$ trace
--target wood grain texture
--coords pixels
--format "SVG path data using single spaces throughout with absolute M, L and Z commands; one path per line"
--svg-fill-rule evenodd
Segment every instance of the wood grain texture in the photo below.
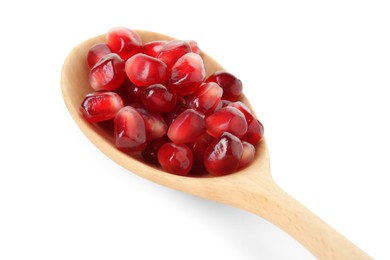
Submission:
M 130 156 L 116 149 L 114 142 L 114 138 L 96 124 L 90 124 L 82 118 L 79 108 L 84 96 L 92 91 L 88 81 L 88 70 L 87 57 L 88 49 L 93 45 L 100 42 L 105 42 L 105 35 L 101 35 L 81 43 L 72 50 L 64 62 L 61 78 L 62 91 L 65 103 L 70 113 L 79 127 L 92 143 L 115 162 L 132 172 L 152 181 L 168 187 L 198 196 L 230 205 L 255 213 L 281 228 L 297 240 L 319 259 L 371 259 L 371 257 L 303 206 L 281 189 L 273 180 L 270 173 L 269 156 L 265 138 L 258 145 L 255 160 L 250 166 L 236 173 L 220 177 L 185 177 L 169 174 L 156 167 L 145 164 L 141 161 L 139 156 Z M 162 34 L 144 31 L 137 31 L 144 42 L 155 40 L 169 40 L 174 38 Z M 223 70 L 222 66 L 206 54 L 202 53 L 203 58 L 209 75 L 218 70 Z M 243 96 L 241 100 L 250 107 L 248 100 Z

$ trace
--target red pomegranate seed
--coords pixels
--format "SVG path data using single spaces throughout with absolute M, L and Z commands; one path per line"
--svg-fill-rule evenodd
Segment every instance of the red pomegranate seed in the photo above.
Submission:
M 220 176 L 228 174 L 233 172 L 237 170 L 243 153 L 243 146 L 240 140 L 235 136 L 226 132 L 217 139 L 212 142 L 207 148 L 204 154 L 204 165 L 206 169 L 211 175 L 216 176 Z
M 211 82 L 209 83 L 205 83 L 201 85 L 197 91 L 187 96 L 186 102 L 187 100 L 188 107 L 197 109 L 199 111 L 205 114 L 205 115 L 209 115 L 210 113 L 214 112 L 219 104 L 223 91 L 215 82 Z
M 115 89 L 119 87 L 123 83 L 126 78 L 125 70 L 125 62 L 116 54 L 112 53 L 105 56 L 96 63 L 92 68 L 89 74 L 89 81 L 92 88 L 97 91 L 105 90 L 110 91 Z
M 163 118 L 160 114 L 149 111 L 143 108 L 136 108 L 136 109 L 140 114 L 144 120 L 145 125 L 146 137 L 147 140 L 151 140 L 159 138 L 165 135 L 168 127 Z
M 204 115 L 197 111 L 193 109 L 187 109 L 176 118 L 169 127 L 167 135 L 173 142 L 177 144 L 188 143 L 193 141 L 199 136 L 205 132 L 205 126 Z
M 107 37 L 107 44 L 110 48 L 112 52 L 116 53 L 124 60 L 126 60 L 138 53 L 142 52 L 142 41 L 138 33 L 130 29 L 122 27 L 114 27 L 108 32 Z
M 126 61 L 125 71 L 127 75 L 131 82 L 138 86 L 145 87 L 154 84 L 162 83 L 168 80 L 169 76 L 168 70 L 166 64 L 160 60 L 149 56 L 144 54 L 136 54 Z
M 86 96 L 81 105 L 80 109 L 83 115 L 89 122 L 93 123 L 100 122 L 108 120 L 113 119 L 118 111 L 123 107 L 123 103 L 121 98 L 118 94 L 111 92 L 97 92 L 86 95 Z
M 178 96 L 177 100 L 176 105 L 172 110 L 172 111 L 168 113 L 165 117 L 165 120 L 169 127 L 170 124 L 171 125 L 174 120 L 182 113 L 188 108 L 186 104 L 184 99 L 180 96 Z
M 146 147 L 142 152 L 142 157 L 147 161 L 150 163 L 157 165 L 159 164 L 157 156 L 158 152 L 158 151 L 163 144 L 170 142 L 170 141 L 166 135 L 162 137 L 154 140 L 149 141 Z
M 191 150 L 184 144 L 165 143 L 165 144 L 161 146 L 158 152 L 158 160 L 163 169 L 168 172 L 173 174 L 180 175 L 184 175 L 182 176 L 188 175 L 192 167 L 193 161 L 193 155 Z
M 123 151 L 131 153 L 143 150 L 146 146 L 146 135 L 145 124 L 143 118 L 138 111 L 130 106 L 126 106 L 119 110 L 115 118 L 115 127 L 114 131 L 116 140 L 116 147 Z
M 200 136 L 194 141 L 188 144 L 189 148 L 192 150 L 194 158 L 193 167 L 193 168 L 198 169 L 203 169 L 204 165 L 203 164 L 204 153 L 209 144 L 215 139 L 206 133 Z
M 171 69 L 178 59 L 187 53 L 191 52 L 191 48 L 188 42 L 180 40 L 173 40 L 164 45 L 160 51 L 158 58 L 164 62 L 167 65 L 168 69 Z
M 169 82 L 169 88 L 173 91 L 177 93 L 182 96 L 190 94 L 196 91 L 205 78 L 206 74 L 204 64 L 202 58 L 198 54 L 192 53 L 187 53 L 178 60 L 172 68 L 171 75 Z
M 191 50 L 192 52 L 200 55 L 201 53 L 201 51 L 198 46 L 196 41 L 192 40 L 189 40 L 188 42 L 191 48 Z
M 239 101 L 237 101 L 229 104 L 229 106 L 234 107 L 241 111 L 244 115 L 248 124 L 249 125 L 252 121 L 254 118 L 254 117 L 249 108 L 243 103 Z
M 144 44 L 143 47 L 143 53 L 152 57 L 153 57 L 157 58 L 163 46 L 168 43 L 168 41 L 160 40 L 156 41 L 152 41 Z
M 264 128 L 262 124 L 259 120 L 255 119 L 248 125 L 248 129 L 246 133 L 242 138 L 242 140 L 251 143 L 252 145 L 256 145 L 263 137 L 264 133 Z
M 108 54 L 112 53 L 107 44 L 103 43 L 100 43 L 96 44 L 90 48 L 87 57 L 87 61 L 90 67 L 92 67 L 102 58 Z
M 217 71 L 219 72 L 216 72 L 206 79 L 206 82 L 215 82 L 222 88 L 224 92 L 222 98 L 228 100 L 233 101 L 237 101 L 241 95 L 243 86 L 241 81 L 233 75 L 227 72 L 221 71 Z
M 249 143 L 244 141 L 243 143 L 242 141 L 243 151 L 242 156 L 239 164 L 239 168 L 243 168 L 251 164 L 254 159 L 255 153 L 255 149 L 253 145 Z
M 206 123 L 207 133 L 216 138 L 225 132 L 231 133 L 239 138 L 241 138 L 247 132 L 248 126 L 244 116 L 242 112 L 235 108 L 227 106 L 227 107 L 222 108 L 206 118 Z
M 164 85 L 160 84 L 154 84 L 144 89 L 141 94 L 141 99 L 145 107 L 150 110 L 162 113 L 167 113 L 171 111 L 176 105 L 177 95 L 168 90 Z

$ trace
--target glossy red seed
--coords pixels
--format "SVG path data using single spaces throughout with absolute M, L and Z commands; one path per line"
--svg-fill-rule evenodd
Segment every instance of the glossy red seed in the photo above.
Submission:
M 172 91 L 177 93 L 182 96 L 190 94 L 196 91 L 205 78 L 206 73 L 204 64 L 202 58 L 198 54 L 192 53 L 187 53 L 178 60 L 172 68 L 171 75 L 169 82 L 169 87 Z
M 126 78 L 125 69 L 125 64 L 121 58 L 116 54 L 112 53 L 105 56 L 96 63 L 92 68 L 89 73 L 89 81 L 91 86 L 94 90 L 99 91 L 103 90 L 110 91 L 114 90 L 122 84 Z
M 203 169 L 204 165 L 203 164 L 204 153 L 209 144 L 215 139 L 206 133 L 200 136 L 194 141 L 188 144 L 189 148 L 192 150 L 194 158 L 193 167 L 195 169 Z
M 220 102 L 223 91 L 219 86 L 219 85 L 213 82 L 205 83 L 201 85 L 197 91 L 187 96 L 186 100 L 188 107 L 193 108 L 207 115 L 208 115 L 215 111 Z
M 216 72 L 206 79 L 206 82 L 215 82 L 222 88 L 224 92 L 222 98 L 228 100 L 233 101 L 237 101 L 241 95 L 242 91 L 243 88 L 242 83 L 240 80 L 230 73 L 222 71 L 217 71 L 219 72 Z
M 126 61 L 125 71 L 127 75 L 131 82 L 138 86 L 145 87 L 154 84 L 162 83 L 168 80 L 169 76 L 168 70 L 166 64 L 160 60 L 149 56 L 144 54 L 136 54 Z
M 143 119 L 145 124 L 146 138 L 147 140 L 151 140 L 159 138 L 165 135 L 168 127 L 163 118 L 160 114 L 149 111 L 143 108 L 137 108 L 135 109 L 139 112 Z
M 243 151 L 241 159 L 239 164 L 239 168 L 243 168 L 246 167 L 251 164 L 254 159 L 255 153 L 255 147 L 251 144 L 247 142 L 243 141 L 245 142 L 242 142 L 243 147 Z
M 177 144 L 188 143 L 193 141 L 202 134 L 205 133 L 205 126 L 204 115 L 197 111 L 193 109 L 187 109 L 176 118 L 169 127 L 167 134 L 172 141 Z
M 165 143 L 165 144 L 161 146 L 158 152 L 158 160 L 163 169 L 168 172 L 173 174 L 180 175 L 184 175 L 182 176 L 188 175 L 192 167 L 193 161 L 193 155 L 191 150 L 184 144 Z
M 123 107 L 123 103 L 121 98 L 118 94 L 111 92 L 97 92 L 86 95 L 81 105 L 80 110 L 87 121 L 93 123 L 100 122 L 108 120 L 113 119 L 118 111 Z
M 87 57 L 87 61 L 90 67 L 92 67 L 102 58 L 108 54 L 112 53 L 110 49 L 107 44 L 103 43 L 99 43 L 94 45 L 89 49 Z
M 243 147 L 241 141 L 235 136 L 231 134 L 226 132 L 217 139 L 212 142 L 207 148 L 204 154 L 204 165 L 206 169 L 211 175 L 216 176 L 220 176 L 228 174 L 234 172 L 238 169 L 239 165 L 243 152 Z
M 201 51 L 198 46 L 196 41 L 192 40 L 189 40 L 188 42 L 191 48 L 191 51 L 200 55 L 201 53 Z
M 259 120 L 255 119 L 248 125 L 248 129 L 246 133 L 242 138 L 243 141 L 246 141 L 254 145 L 255 145 L 263 138 L 264 132 L 264 128 L 262 124 Z
M 158 40 L 156 41 L 152 41 L 144 44 L 143 47 L 143 53 L 152 57 L 153 57 L 157 58 L 163 46 L 169 42 L 167 41 L 162 40 Z
M 150 110 L 162 113 L 167 113 L 171 111 L 176 105 L 177 95 L 173 93 L 162 84 L 154 84 L 144 89 L 141 94 L 141 99 L 145 107 Z
M 121 27 L 114 27 L 108 32 L 107 37 L 107 45 L 110 47 L 111 51 L 116 53 L 124 60 L 126 60 L 138 53 L 142 52 L 142 41 L 138 33 L 133 30 L 127 28 Z
M 225 132 L 231 133 L 239 138 L 241 138 L 247 131 L 248 126 L 243 113 L 236 108 L 227 106 L 227 107 L 222 108 L 206 118 L 206 123 L 207 133 L 216 138 Z
M 170 141 L 167 136 L 163 136 L 163 137 L 153 140 L 149 141 L 146 147 L 142 152 L 142 157 L 147 161 L 150 163 L 157 165 L 159 164 L 157 156 L 158 152 L 158 151 L 163 144 L 170 142 Z
M 168 69 L 171 69 L 179 58 L 180 58 L 187 53 L 191 52 L 191 48 L 188 42 L 187 41 L 177 40 L 173 40 L 164 45 L 160 51 L 158 58 L 161 60 L 167 65 Z
M 143 118 L 138 111 L 130 106 L 126 106 L 119 110 L 115 118 L 114 127 L 115 141 L 116 147 L 125 152 L 131 153 L 143 150 L 146 146 L 146 135 L 145 124 Z
M 254 118 L 254 117 L 250 110 L 245 104 L 240 101 L 236 101 L 229 104 L 229 106 L 234 107 L 241 111 L 244 115 L 247 121 L 248 125 L 251 123 Z

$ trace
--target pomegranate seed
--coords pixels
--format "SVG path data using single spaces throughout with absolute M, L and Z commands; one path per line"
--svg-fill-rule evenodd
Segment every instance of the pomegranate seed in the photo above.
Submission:
M 237 101 L 229 104 L 229 106 L 237 108 L 237 109 L 243 113 L 248 124 L 249 125 L 252 121 L 254 118 L 254 117 L 251 112 L 249 108 L 243 103 L 239 101 Z
M 220 176 L 228 174 L 233 172 L 237 170 L 243 153 L 243 146 L 240 140 L 235 136 L 226 132 L 219 137 L 219 138 L 215 140 L 209 145 L 205 151 L 204 156 L 204 165 L 206 169 L 211 175 L 216 176 Z
M 149 86 L 153 84 L 164 83 L 169 77 L 168 70 L 166 64 L 160 60 L 156 58 L 151 57 L 144 54 L 136 54 L 126 61 L 125 71 L 127 75 L 131 82 L 138 86 L 144 87 Z
M 262 124 L 259 120 L 255 119 L 248 125 L 248 129 L 246 133 L 242 138 L 243 141 L 246 141 L 252 144 L 252 145 L 256 145 L 263 137 L 264 133 L 264 128 Z
M 168 127 L 163 118 L 160 114 L 156 113 L 154 113 L 143 108 L 136 108 L 136 109 L 140 114 L 144 120 L 145 125 L 146 137 L 147 140 L 151 140 L 159 138 L 165 135 Z
M 170 142 L 170 141 L 166 135 L 162 137 L 154 140 L 149 141 L 146 147 L 142 152 L 142 157 L 147 161 L 150 163 L 157 165 L 159 164 L 157 155 L 158 153 L 158 151 L 163 144 Z
M 164 85 L 160 84 L 154 84 L 144 89 L 141 94 L 141 99 L 146 108 L 150 110 L 163 113 L 167 113 L 171 111 L 176 105 L 177 95 L 168 90 Z
M 194 159 L 193 166 L 193 168 L 198 169 L 203 169 L 204 165 L 203 164 L 204 153 L 209 144 L 215 139 L 206 133 L 200 136 L 194 141 L 188 144 L 189 148 L 192 150 Z
M 205 83 L 200 86 L 198 90 L 190 95 L 188 95 L 186 100 L 188 105 L 188 107 L 196 109 L 207 115 L 215 111 L 220 102 L 223 91 L 216 83 L 212 82 L 209 83 Z
M 191 48 L 188 42 L 180 40 L 172 40 L 162 47 L 162 48 L 158 57 L 161 60 L 167 65 L 168 69 L 171 69 L 178 59 L 184 55 L 185 54 L 191 52 Z
M 169 114 L 166 115 L 165 120 L 168 125 L 171 125 L 174 120 L 189 107 L 185 104 L 185 100 L 180 96 L 178 96 L 177 100 L 176 105 Z
M 111 92 L 97 92 L 86 95 L 86 96 L 81 105 L 80 109 L 83 115 L 89 122 L 93 123 L 100 122 L 108 120 L 113 119 L 118 111 L 123 107 L 123 102 L 121 98 L 118 94 Z
M 198 54 L 192 53 L 187 53 L 178 60 L 172 68 L 171 75 L 169 83 L 169 88 L 173 91 L 177 93 L 182 96 L 190 94 L 196 91 L 205 78 L 206 74 L 204 64 L 202 58 Z
M 119 110 L 115 118 L 115 127 L 114 131 L 116 140 L 116 147 L 125 152 L 135 152 L 143 150 L 146 146 L 146 135 L 145 124 L 143 118 L 138 111 L 130 106 L 126 106 Z
M 227 107 L 222 108 L 206 118 L 206 123 L 207 133 L 216 138 L 218 138 L 222 133 L 227 132 L 231 133 L 239 138 L 241 138 L 247 131 L 248 126 L 244 116 L 242 112 L 235 108 L 227 106 Z
M 104 90 L 110 91 L 115 89 L 119 87 L 123 83 L 126 78 L 125 70 L 125 64 L 121 58 L 116 54 L 112 53 L 105 56 L 96 63 L 92 68 L 89 74 L 89 81 L 92 88 L 97 91 Z
M 118 54 L 123 60 L 127 60 L 134 55 L 142 51 L 142 41 L 139 35 L 134 31 L 130 29 L 122 27 L 114 27 L 108 32 L 107 37 L 107 44 L 113 52 Z
M 254 159 L 255 153 L 255 147 L 251 144 L 247 142 L 243 141 L 245 142 L 242 142 L 243 150 L 242 156 L 239 164 L 239 168 L 243 168 L 251 164 Z
M 198 46 L 196 41 L 192 40 L 189 40 L 188 42 L 191 48 L 191 50 L 192 52 L 200 55 L 201 53 L 201 51 Z
M 163 46 L 168 43 L 168 41 L 160 40 L 156 41 L 152 41 L 145 44 L 144 44 L 142 52 L 147 55 L 157 58 Z
M 219 72 L 216 72 L 206 79 L 206 82 L 215 82 L 222 88 L 224 92 L 222 98 L 231 101 L 237 101 L 241 95 L 243 86 L 241 81 L 233 75 L 227 72 L 221 71 L 217 71 Z
M 191 150 L 184 144 L 165 143 L 165 144 L 161 146 L 158 152 L 158 160 L 163 169 L 168 172 L 171 173 L 184 176 L 188 174 L 192 167 L 193 161 L 193 155 Z
M 177 144 L 188 143 L 193 141 L 199 136 L 205 132 L 205 126 L 204 115 L 197 111 L 193 109 L 187 109 L 176 118 L 169 127 L 167 135 L 173 142 Z
M 96 44 L 90 48 L 87 57 L 87 61 L 90 67 L 92 67 L 102 58 L 108 54 L 112 53 L 107 44 L 103 43 L 100 43 Z

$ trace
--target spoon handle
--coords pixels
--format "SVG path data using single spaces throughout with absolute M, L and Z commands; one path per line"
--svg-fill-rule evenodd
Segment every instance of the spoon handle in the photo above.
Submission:
M 261 186 L 253 185 L 250 189 L 246 189 L 241 194 L 240 207 L 252 212 L 266 219 L 279 227 L 289 234 L 303 245 L 319 259 L 373 259 L 371 257 L 334 229 L 302 205 L 283 190 L 271 179 L 263 179 L 262 182 L 268 182 Z

